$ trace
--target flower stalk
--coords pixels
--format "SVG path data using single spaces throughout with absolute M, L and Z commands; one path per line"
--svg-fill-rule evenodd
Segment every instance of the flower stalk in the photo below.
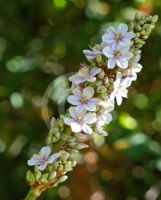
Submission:
M 111 113 L 114 109 L 116 104 L 121 106 L 123 98 L 127 98 L 128 92 L 128 88 L 137 78 L 137 74 L 142 70 L 142 66 L 139 62 L 141 56 L 141 52 L 140 48 L 145 44 L 145 41 L 149 36 L 154 27 L 157 20 L 157 16 L 144 16 L 136 15 L 133 21 L 128 24 L 121 24 L 117 27 L 109 27 L 103 35 L 101 44 L 97 44 L 90 50 L 84 50 L 83 52 L 88 60 L 88 64 L 83 64 L 78 72 L 69 78 L 71 85 L 68 89 L 69 94 L 67 100 L 70 105 L 69 109 L 67 109 L 66 114 L 62 115 L 57 119 L 52 118 L 51 125 L 48 137 L 47 136 L 46 146 L 42 148 L 38 154 L 34 154 L 30 160 L 28 160 L 28 165 L 35 168 L 31 171 L 29 170 L 26 175 L 26 179 L 31 188 L 25 199 L 26 200 L 33 200 L 38 198 L 42 192 L 51 187 L 55 187 L 67 179 L 67 172 L 72 171 L 76 163 L 72 155 L 80 150 L 88 147 L 88 143 L 96 135 L 106 136 L 107 132 L 104 130 L 104 126 L 112 121 L 112 115 Z

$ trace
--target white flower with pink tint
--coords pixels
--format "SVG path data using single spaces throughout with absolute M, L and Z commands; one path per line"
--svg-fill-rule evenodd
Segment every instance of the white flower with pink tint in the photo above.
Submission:
M 116 48 L 113 46 L 109 47 L 105 47 L 103 50 L 103 54 L 108 58 L 108 67 L 109 69 L 113 69 L 116 65 L 117 66 L 121 68 L 126 69 L 128 66 L 128 62 L 133 55 L 133 54 L 129 52 L 129 47 L 125 46 L 124 47 L 120 47 L 120 46 Z
M 102 37 L 103 44 L 108 45 L 114 45 L 116 48 L 119 44 L 119 46 L 130 46 L 131 44 L 132 37 L 133 39 L 135 35 L 132 31 L 128 32 L 128 28 L 127 24 L 122 24 L 124 23 L 120 24 L 117 28 L 111 27 L 110 26 L 107 30 L 107 34 L 106 32 Z
M 53 163 L 60 155 L 60 153 L 57 153 L 50 155 L 51 154 L 51 150 L 49 146 L 46 146 L 41 149 L 39 154 L 34 154 L 30 160 L 28 160 L 28 165 L 31 166 L 37 166 L 39 170 L 43 171 L 47 166 L 49 164 Z
M 94 113 L 86 113 L 86 111 L 80 112 L 80 110 L 77 110 L 76 107 L 70 107 L 69 109 L 69 113 L 72 118 L 65 118 L 64 121 L 65 124 L 70 125 L 73 132 L 78 133 L 82 131 L 85 133 L 90 134 L 92 134 L 93 131 L 89 125 L 95 123 L 97 119 L 96 118 L 96 114 Z
M 127 98 L 127 92 L 128 94 L 127 86 L 128 88 L 130 83 L 129 78 L 125 78 L 121 76 L 123 75 L 119 72 L 117 72 L 116 79 L 114 83 L 114 89 L 110 96 L 111 101 L 112 100 L 116 99 L 117 104 L 120 105 L 121 105 L 122 101 L 123 96 L 125 98 Z
M 91 68 L 86 67 L 82 67 L 77 74 L 74 75 L 69 78 L 70 81 L 76 84 L 79 84 L 85 82 L 85 81 L 92 82 L 96 81 L 96 75 L 100 73 L 102 69 L 100 68 L 95 67 Z
M 93 98 L 94 94 L 94 89 L 91 87 L 87 87 L 82 90 L 81 90 L 77 88 L 73 89 L 73 95 L 70 95 L 67 99 L 69 103 L 75 106 L 76 106 L 77 110 L 79 110 L 80 112 L 84 111 L 82 110 L 95 111 L 100 101 L 98 98 Z

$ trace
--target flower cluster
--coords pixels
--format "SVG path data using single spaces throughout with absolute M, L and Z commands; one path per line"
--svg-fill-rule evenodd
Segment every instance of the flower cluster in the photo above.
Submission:
M 88 60 L 89 64 L 83 64 L 78 72 L 69 78 L 71 85 L 69 89 L 69 95 L 67 100 L 70 105 L 65 115 L 61 115 L 59 119 L 52 119 L 51 128 L 47 140 L 47 145 L 41 149 L 39 154 L 34 154 L 32 158 L 28 162 L 28 166 L 35 166 L 34 172 L 28 171 L 26 177 L 28 182 L 33 188 L 38 190 L 41 186 L 45 190 L 49 187 L 53 187 L 66 180 L 67 176 L 65 175 L 67 172 L 72 170 L 76 163 L 69 155 L 78 150 L 89 146 L 85 143 L 95 134 L 107 135 L 107 133 L 104 129 L 104 125 L 108 124 L 112 120 L 112 116 L 111 112 L 114 110 L 115 104 L 121 105 L 123 98 L 127 98 L 128 93 L 128 89 L 132 82 L 137 79 L 137 73 L 141 71 L 143 67 L 139 63 L 141 52 L 140 48 L 141 48 L 150 34 L 157 20 L 157 16 L 136 16 L 134 20 L 129 25 L 125 24 L 120 24 L 117 28 L 109 27 L 103 35 L 101 44 L 97 44 L 89 50 L 84 50 L 83 52 Z

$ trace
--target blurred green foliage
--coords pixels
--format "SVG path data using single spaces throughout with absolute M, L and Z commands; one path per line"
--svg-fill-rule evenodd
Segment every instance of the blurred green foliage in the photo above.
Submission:
M 82 50 L 88 48 L 88 44 L 92 45 L 100 40 L 101 33 L 104 28 L 112 24 L 131 19 L 136 11 L 139 10 L 147 14 L 158 14 L 160 19 L 154 32 L 143 49 L 141 62 L 144 67 L 136 83 L 131 86 L 129 93 L 129 99 L 124 101 L 123 105 L 116 110 L 113 114 L 114 118 L 113 122 L 107 127 L 109 134 L 105 141 L 101 138 L 95 138 L 98 148 L 93 146 L 85 154 L 83 162 L 80 156 L 80 163 L 84 164 L 78 167 L 69 175 L 69 180 L 58 188 L 48 190 L 40 199 L 48 199 L 87 200 L 161 200 L 161 55 L 160 51 L 161 43 L 161 0 L 155 0 L 45 0 L 20 0 L 16 1 L 10 0 L 0 1 L 0 2 L 0 65 L 1 69 L 0 78 L 0 199 L 7 200 L 14 200 L 23 198 L 28 191 L 28 187 L 25 182 L 26 160 L 44 143 L 48 130 L 43 120 L 41 110 L 42 97 L 50 83 L 62 74 L 71 72 L 77 70 L 80 62 L 84 60 Z M 57 105 L 50 98 L 48 111 L 50 116 L 54 115 L 58 115 Z

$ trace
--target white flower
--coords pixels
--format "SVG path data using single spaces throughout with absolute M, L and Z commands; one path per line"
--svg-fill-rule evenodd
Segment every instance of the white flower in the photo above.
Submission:
M 110 47 L 106 47 L 103 49 L 103 53 L 108 59 L 108 68 L 111 69 L 115 67 L 116 65 L 121 68 L 126 69 L 128 67 L 128 63 L 129 59 L 133 56 L 133 54 L 129 52 L 129 47 L 125 46 L 126 47 L 119 47 L 121 46 L 114 48 L 116 47 L 112 46 Z
M 102 36 L 102 40 L 104 44 L 110 45 L 121 46 L 119 45 L 124 46 L 130 46 L 131 42 L 131 39 L 134 38 L 135 34 L 132 32 L 128 32 L 128 26 L 125 24 L 121 24 L 117 27 L 118 28 L 110 27 L 107 29 L 107 33 L 106 33 Z
M 102 128 L 104 127 L 97 124 L 96 127 L 96 131 L 99 135 L 100 134 L 104 136 L 107 136 L 109 134 Z
M 82 67 L 77 74 L 74 75 L 69 78 L 70 81 L 76 84 L 79 84 L 85 82 L 85 81 L 92 82 L 96 81 L 96 77 L 95 76 L 101 72 L 101 68 L 99 68 L 95 67 L 90 69 L 87 67 Z
M 102 112 L 97 118 L 97 124 L 100 126 L 104 126 L 102 125 L 108 124 L 112 121 L 112 117 L 111 113 L 110 113 L 106 110 Z
M 127 88 L 129 85 L 129 79 L 127 78 L 123 78 L 121 73 L 119 72 L 117 72 L 116 79 L 114 83 L 114 89 L 110 96 L 111 101 L 112 100 L 116 99 L 117 104 L 120 105 L 121 105 L 122 101 L 122 97 L 127 98 L 127 94 L 128 92 Z
M 94 95 L 94 89 L 91 87 L 88 87 L 84 88 L 81 92 L 81 90 L 77 88 L 73 89 L 73 94 L 75 95 L 70 95 L 67 99 L 70 104 L 77 106 L 77 108 L 81 113 L 83 110 L 94 111 L 96 110 L 96 107 L 100 101 L 98 98 L 92 98 Z
M 142 69 L 142 65 L 138 63 L 133 63 L 130 68 L 127 69 L 127 75 L 131 81 L 135 81 L 137 78 L 137 73 L 139 73 Z
M 89 125 L 90 124 L 91 124 L 95 123 L 97 119 L 96 118 L 96 114 L 94 113 L 86 113 L 86 111 L 80 112 L 80 110 L 78 110 L 74 107 L 70 107 L 69 110 L 69 112 L 72 118 L 66 118 L 64 119 L 64 123 L 71 126 L 72 131 L 78 133 L 82 131 L 88 134 L 92 134 L 93 131 Z
M 114 110 L 114 104 L 115 102 L 109 98 L 107 96 L 107 100 L 103 101 L 100 101 L 99 105 L 100 105 L 104 108 L 105 108 L 106 111 L 110 112 Z
M 46 146 L 41 149 L 39 154 L 34 154 L 30 160 L 28 160 L 28 165 L 31 166 L 37 166 L 39 170 L 43 171 L 46 167 L 49 164 L 53 163 L 60 155 L 60 153 L 56 153 L 51 155 L 52 156 L 48 156 L 51 154 L 51 150 L 49 146 Z

